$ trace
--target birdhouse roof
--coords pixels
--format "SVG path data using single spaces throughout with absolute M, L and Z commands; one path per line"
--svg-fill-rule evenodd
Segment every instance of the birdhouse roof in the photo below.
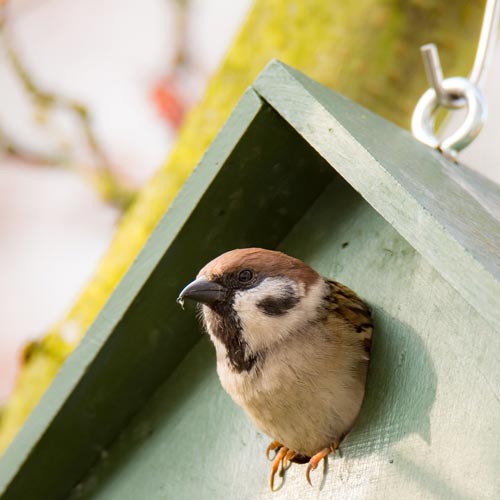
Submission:
M 415 140 L 411 134 L 332 91 L 282 63 L 276 61 L 271 63 L 255 82 L 254 87 L 262 98 L 267 102 L 357 191 L 420 253 L 425 257 L 446 280 L 486 319 L 495 327 L 500 324 L 500 188 L 469 168 L 453 162 Z
M 0 463 L 0 495 L 3 499 L 65 498 L 162 382 L 169 376 L 199 338 L 195 317 L 183 313 L 175 301 L 180 289 L 193 278 L 205 262 L 228 249 L 249 246 L 276 248 L 332 180 L 332 169 L 355 190 L 426 259 L 493 328 L 500 324 L 500 189 L 465 166 L 456 165 L 420 143 L 403 130 L 279 62 L 272 62 L 245 94 L 224 127 L 77 349 L 68 359 Z

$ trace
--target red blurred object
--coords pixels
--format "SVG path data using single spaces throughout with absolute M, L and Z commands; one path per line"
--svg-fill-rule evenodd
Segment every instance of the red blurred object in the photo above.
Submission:
M 153 87 L 152 94 L 152 98 L 160 114 L 173 128 L 178 129 L 182 122 L 187 109 L 186 103 L 178 91 L 176 83 L 171 79 L 166 79 L 161 81 Z

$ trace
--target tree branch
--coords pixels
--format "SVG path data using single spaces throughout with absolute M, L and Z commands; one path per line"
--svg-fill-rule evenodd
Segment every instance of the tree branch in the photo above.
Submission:
M 136 194 L 135 190 L 125 185 L 110 167 L 110 163 L 104 150 L 101 146 L 93 128 L 88 108 L 80 102 L 55 93 L 45 91 L 39 87 L 22 62 L 6 34 L 7 21 L 6 10 L 6 0 L 0 0 L 0 40 L 3 44 L 7 58 L 26 92 L 32 99 L 36 106 L 44 110 L 52 111 L 56 108 L 62 109 L 74 115 L 94 158 L 96 172 L 92 174 L 86 173 L 84 177 L 91 180 L 91 184 L 98 192 L 102 199 L 113 204 L 123 211 L 133 202 Z M 0 130 L 0 145 L 7 154 L 31 162 L 46 166 L 64 166 L 64 162 L 56 157 L 47 157 L 28 150 L 26 148 L 15 145 L 13 141 L 8 139 L 4 131 Z M 82 172 L 81 168 L 72 168 L 78 172 Z

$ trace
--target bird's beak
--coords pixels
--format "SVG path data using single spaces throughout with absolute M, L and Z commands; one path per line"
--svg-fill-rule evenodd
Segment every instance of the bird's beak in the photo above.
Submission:
M 182 307 L 185 299 L 190 299 L 201 303 L 210 306 L 225 299 L 227 290 L 224 286 L 216 282 L 210 281 L 205 278 L 199 278 L 186 286 L 181 292 L 177 300 L 177 301 Z

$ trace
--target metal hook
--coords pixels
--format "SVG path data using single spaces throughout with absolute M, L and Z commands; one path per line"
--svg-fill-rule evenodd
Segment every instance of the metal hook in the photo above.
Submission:
M 480 37 L 473 67 L 469 79 L 455 77 L 444 80 L 437 49 L 434 44 L 427 44 L 421 47 L 422 55 L 428 81 L 431 87 L 419 100 L 415 109 L 412 119 L 412 130 L 415 137 L 422 142 L 445 153 L 456 159 L 457 152 L 466 147 L 479 133 L 486 117 L 486 105 L 483 97 L 478 87 L 484 80 L 493 52 L 500 16 L 500 0 L 488 0 L 484 14 Z M 440 106 L 450 109 L 459 109 L 466 106 L 468 110 L 465 122 L 449 137 L 439 142 L 434 132 L 434 114 Z
M 491 60 L 496 40 L 500 18 L 500 2 L 497 0 L 487 0 L 485 11 L 483 18 L 479 42 L 475 57 L 473 68 L 468 78 L 474 85 L 479 86 L 484 82 Z
M 456 96 L 455 102 L 463 102 L 467 109 L 467 114 L 464 122 L 448 137 L 440 141 L 435 135 L 434 129 L 435 123 L 435 113 L 440 105 L 439 98 L 434 89 L 428 89 L 419 100 L 412 117 L 412 128 L 414 136 L 423 143 L 435 149 L 439 150 L 446 156 L 456 161 L 458 153 L 474 140 L 479 133 L 486 118 L 486 107 L 481 92 L 468 79 L 461 77 L 447 78 L 442 82 L 444 94 Z

